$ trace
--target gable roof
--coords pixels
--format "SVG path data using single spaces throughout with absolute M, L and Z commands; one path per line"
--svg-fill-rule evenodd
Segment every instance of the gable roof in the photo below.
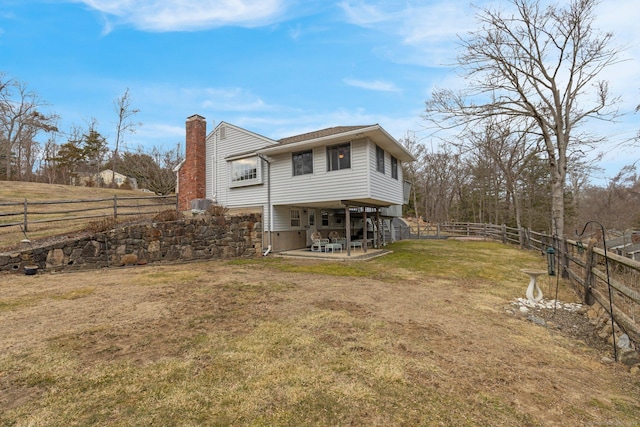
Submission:
M 325 137 L 338 134 L 366 128 L 376 125 L 365 125 L 363 126 L 342 126 L 332 127 L 324 129 L 293 136 L 284 138 L 277 141 L 282 144 L 286 144 L 304 141 L 319 138 Z
M 405 162 L 416 160 L 414 156 L 401 144 L 390 135 L 378 124 L 373 125 L 357 126 L 337 126 L 281 139 L 278 145 L 258 150 L 256 152 L 267 155 L 276 154 L 289 152 L 295 149 L 308 149 L 330 144 L 344 143 L 355 139 L 368 138 L 400 160 Z

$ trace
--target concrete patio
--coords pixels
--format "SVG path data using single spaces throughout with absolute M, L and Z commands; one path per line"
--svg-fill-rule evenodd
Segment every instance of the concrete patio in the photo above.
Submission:
M 284 251 L 273 254 L 274 256 L 308 258 L 328 260 L 339 261 L 363 260 L 377 257 L 392 253 L 390 250 L 368 248 L 366 252 L 361 249 L 352 249 L 349 257 L 346 250 L 339 252 L 312 251 L 308 248 L 304 249 L 300 249 Z

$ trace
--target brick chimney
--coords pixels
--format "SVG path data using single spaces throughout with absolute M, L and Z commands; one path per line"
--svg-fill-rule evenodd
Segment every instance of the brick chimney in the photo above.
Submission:
M 204 117 L 196 114 L 187 118 L 186 123 L 186 137 L 185 160 L 178 173 L 178 202 L 180 211 L 192 210 L 191 201 L 195 199 L 204 199 L 206 196 L 206 121 Z

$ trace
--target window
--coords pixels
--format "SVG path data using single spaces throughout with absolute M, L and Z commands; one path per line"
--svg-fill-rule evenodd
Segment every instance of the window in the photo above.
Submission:
M 308 215 L 308 225 L 314 227 L 315 225 L 315 210 L 309 210 Z
M 385 171 L 385 160 L 384 151 L 383 149 L 376 145 L 376 157 L 377 171 L 383 173 L 384 175 Z
M 296 152 L 292 154 L 292 159 L 293 175 L 296 176 L 313 173 L 313 150 L 305 150 L 307 151 Z
M 226 126 L 224 125 L 223 124 L 220 128 L 220 139 L 226 139 Z
M 246 158 L 231 161 L 229 166 L 230 170 L 231 186 L 233 187 L 250 185 L 262 183 L 261 169 L 259 159 L 256 157 L 250 157 Z
M 321 223 L 323 227 L 328 227 L 329 225 L 329 212 L 325 211 L 322 211 L 321 214 Z
M 397 159 L 393 156 L 390 157 L 391 161 L 391 174 L 392 178 L 396 179 L 397 181 L 398 177 L 398 163 Z
M 350 143 L 346 143 L 327 147 L 327 171 L 334 171 L 343 169 L 347 169 L 351 167 L 350 162 Z
M 290 214 L 290 221 L 291 227 L 300 227 L 300 210 L 298 209 L 291 209 Z

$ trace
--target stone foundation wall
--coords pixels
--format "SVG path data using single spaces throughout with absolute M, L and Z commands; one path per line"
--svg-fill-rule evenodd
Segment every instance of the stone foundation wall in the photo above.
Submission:
M 260 255 L 262 250 L 262 234 L 261 215 L 251 214 L 236 216 L 215 217 L 205 214 L 173 222 L 163 222 L 132 225 L 102 233 L 97 233 L 74 239 L 70 238 L 43 246 L 35 246 L 9 253 L 0 253 L 0 272 L 23 272 L 26 266 L 37 266 L 39 272 L 55 270 L 78 269 L 91 269 L 126 265 L 213 259 L 248 258 Z

